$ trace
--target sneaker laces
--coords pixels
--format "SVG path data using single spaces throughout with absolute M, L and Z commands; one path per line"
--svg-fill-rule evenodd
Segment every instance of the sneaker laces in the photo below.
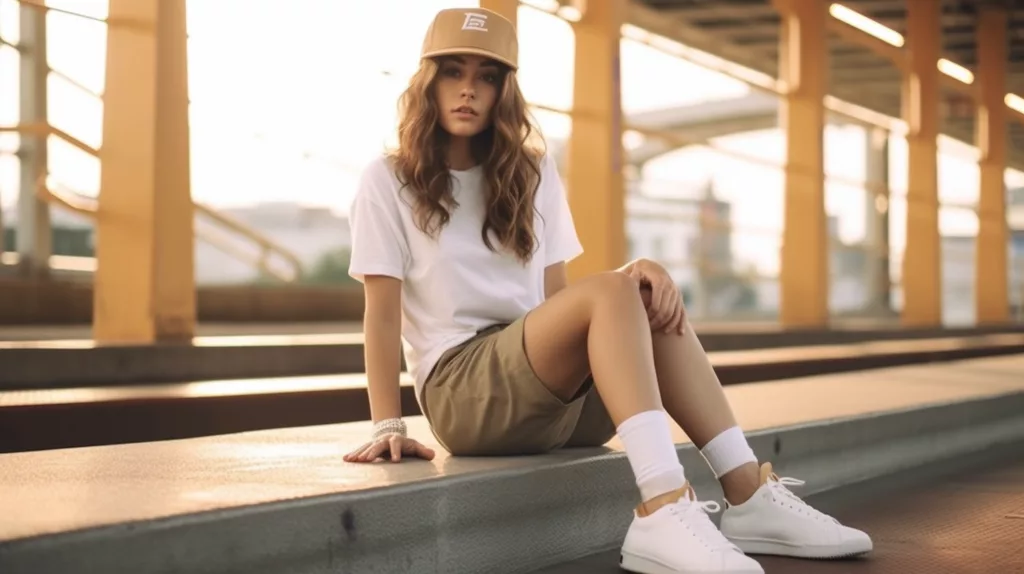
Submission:
M 805 513 L 817 520 L 829 521 L 838 524 L 840 523 L 837 519 L 818 510 L 808 504 L 788 488 L 788 486 L 802 486 L 807 483 L 802 480 L 790 477 L 780 477 L 773 473 L 769 477 L 767 483 L 770 490 L 774 496 L 789 503 L 800 512 Z
M 687 491 L 673 506 L 673 513 L 699 536 L 706 546 L 713 550 L 732 551 L 739 551 L 739 548 L 727 539 L 714 524 L 711 520 L 709 514 L 718 513 L 722 508 L 720 504 L 714 501 L 698 501 L 692 487 L 687 487 Z

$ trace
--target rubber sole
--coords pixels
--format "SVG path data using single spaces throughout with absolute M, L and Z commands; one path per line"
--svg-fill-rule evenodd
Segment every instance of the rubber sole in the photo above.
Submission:
M 764 574 L 764 570 L 760 568 L 755 570 L 751 569 L 745 570 L 735 570 L 727 572 L 719 571 L 693 570 L 679 570 L 671 568 L 653 560 L 625 552 L 620 553 L 620 568 L 629 572 L 636 574 Z
M 769 555 L 796 558 L 825 560 L 834 559 L 849 558 L 870 553 L 874 545 L 864 548 L 859 546 L 846 548 L 825 547 L 825 548 L 814 547 L 792 546 L 769 541 L 743 540 L 729 539 L 747 555 Z

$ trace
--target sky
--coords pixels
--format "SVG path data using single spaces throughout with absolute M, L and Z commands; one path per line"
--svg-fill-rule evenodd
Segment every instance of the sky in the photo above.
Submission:
M 424 31 L 438 8 L 478 6 L 477 0 L 190 0 L 188 7 L 193 193 L 196 200 L 215 206 L 236 206 L 268 201 L 295 201 L 346 212 L 361 167 L 392 142 L 397 98 L 415 67 Z M 751 164 L 708 148 L 686 148 L 650 161 L 643 174 L 651 193 L 673 195 L 712 179 L 721 198 L 733 202 L 734 226 L 765 229 L 777 237 L 740 233 L 736 240 L 737 256 L 754 260 L 768 272 L 775 267 L 778 231 L 782 225 L 782 169 Z M 48 81 L 50 122 L 93 146 L 101 145 L 102 106 L 97 96 L 103 88 L 105 25 L 51 11 L 48 17 L 50 65 L 75 83 L 53 74 Z M 744 83 L 625 38 L 621 46 L 623 106 L 626 114 L 648 110 L 742 96 L 751 89 Z M 519 9 L 520 82 L 528 101 L 564 110 L 571 107 L 574 52 L 572 26 L 556 17 L 524 5 Z M 978 200 L 978 172 L 972 148 L 943 138 L 939 165 L 940 197 L 964 205 Z M 864 181 L 865 135 L 860 128 L 832 126 L 826 132 L 826 173 L 847 180 Z M 60 142 L 49 144 L 53 178 L 62 185 L 87 195 L 96 195 L 99 183 L 99 162 Z M 840 237 L 849 242 L 864 237 L 865 192 L 855 185 L 832 181 L 826 184 L 826 211 L 839 216 Z M 783 136 L 777 129 L 722 137 L 715 144 L 782 164 Z M 8 46 L 0 49 L 0 125 L 17 122 L 17 54 Z M 943 234 L 976 234 L 978 220 L 970 210 L 944 208 L 940 216 Z M 892 138 L 889 182 L 895 196 L 906 191 L 905 141 Z M 0 154 L 0 200 L 8 207 L 15 198 L 18 181 L 14 158 Z M 572 123 L 566 115 L 539 111 L 534 113 L 547 137 L 567 137 Z M 103 18 L 106 14 L 106 0 L 48 0 L 47 4 Z M 17 2 L 0 0 L 0 36 L 9 41 L 17 40 Z M 902 250 L 903 206 L 897 198 L 893 203 L 893 249 Z M 13 151 L 16 139 L 0 136 L 0 151 Z M 1012 185 L 1024 184 L 1018 173 L 1007 176 Z

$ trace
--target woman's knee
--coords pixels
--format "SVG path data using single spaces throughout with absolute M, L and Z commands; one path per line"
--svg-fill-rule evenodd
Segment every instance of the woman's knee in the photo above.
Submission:
M 592 286 L 596 298 L 601 302 L 610 302 L 616 304 L 630 304 L 641 302 L 640 290 L 636 281 L 624 273 L 612 271 L 599 274 L 594 276 Z

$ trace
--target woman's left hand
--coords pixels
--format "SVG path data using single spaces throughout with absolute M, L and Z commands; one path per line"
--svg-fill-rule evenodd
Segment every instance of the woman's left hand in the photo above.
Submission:
M 666 270 L 660 265 L 655 262 L 645 259 L 640 259 L 633 264 L 630 270 L 630 276 L 642 286 L 649 286 L 651 290 L 651 298 L 647 310 L 652 331 L 662 331 L 667 334 L 672 333 L 682 334 L 686 323 L 686 314 L 680 291 Z

